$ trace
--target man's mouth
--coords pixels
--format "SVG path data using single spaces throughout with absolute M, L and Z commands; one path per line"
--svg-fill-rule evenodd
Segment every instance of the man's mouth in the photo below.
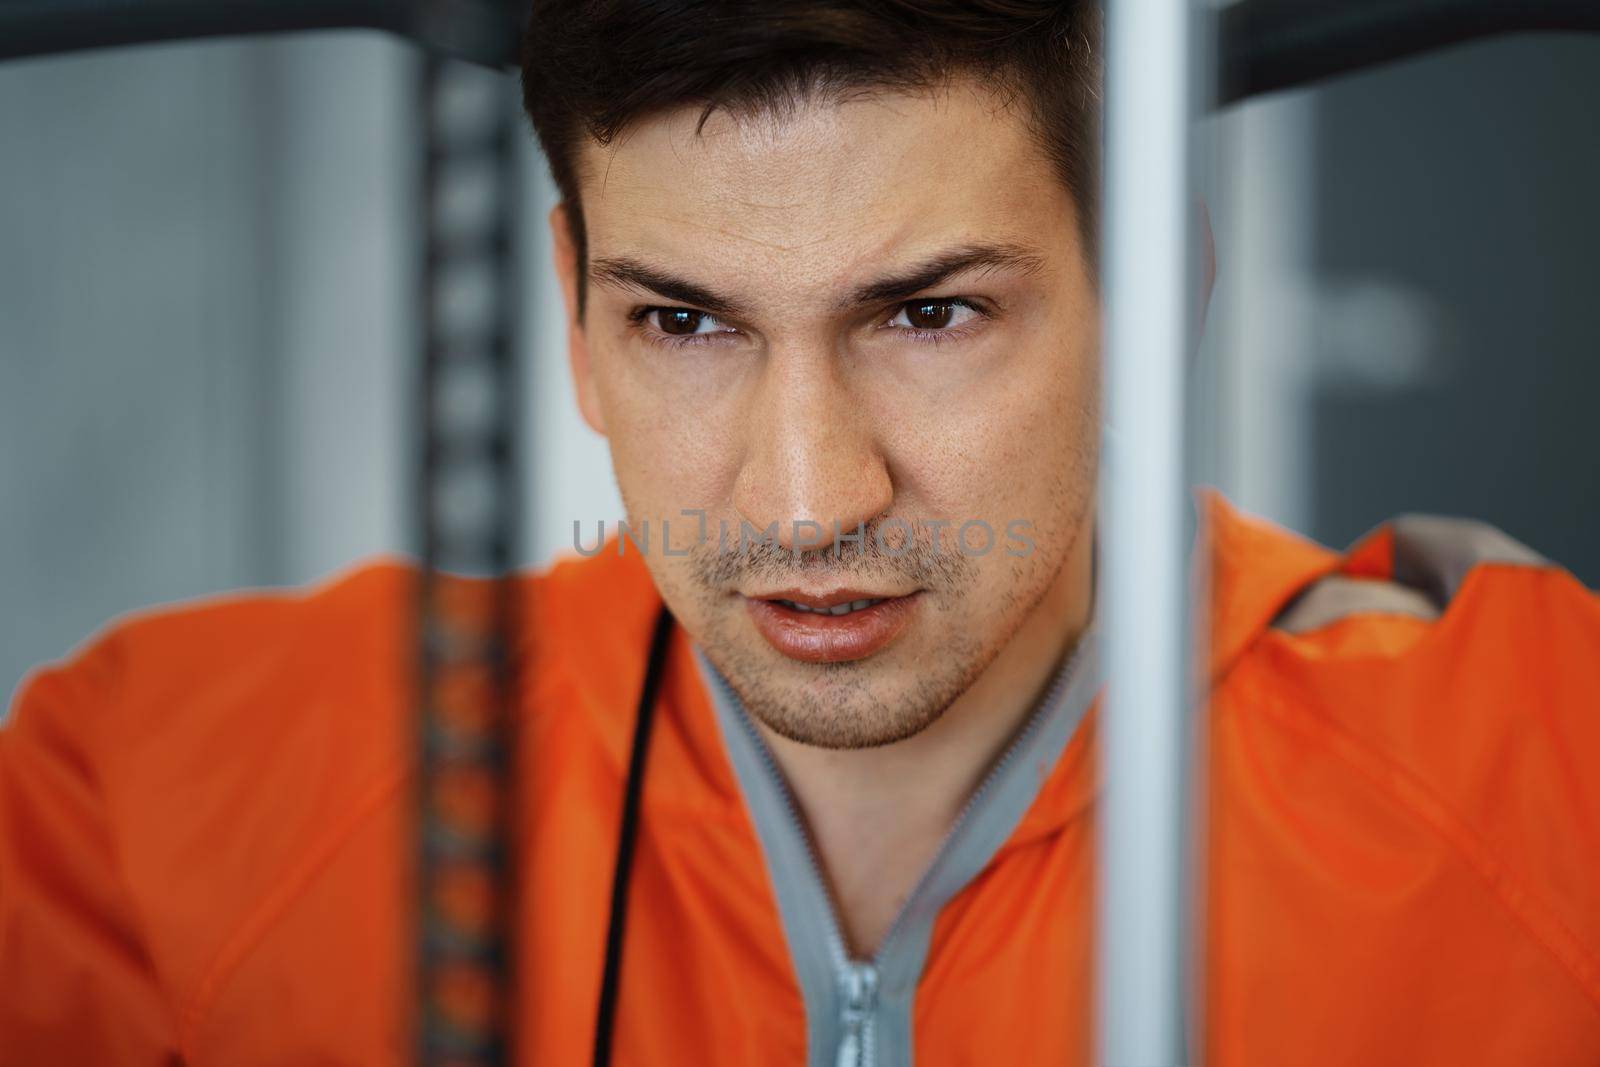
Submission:
M 792 600 L 777 598 L 773 602 L 783 607 L 794 611 L 841 616 L 866 609 L 889 598 L 867 598 L 834 605 L 830 607 L 814 607 Z
M 910 621 L 920 594 L 891 595 L 870 591 L 841 589 L 820 593 L 786 589 L 744 599 L 756 631 L 777 651 L 790 659 L 814 663 L 842 662 L 866 658 L 892 643 Z

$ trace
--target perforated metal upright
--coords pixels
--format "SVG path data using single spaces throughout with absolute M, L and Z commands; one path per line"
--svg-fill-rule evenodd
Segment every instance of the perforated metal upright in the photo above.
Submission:
M 419 1064 L 486 1067 L 510 1062 L 516 879 L 515 607 L 510 585 L 520 500 L 514 436 L 518 398 L 514 237 L 519 184 L 515 138 L 520 128 L 511 78 L 429 54 L 423 61 L 419 87 L 422 138 L 420 287 L 417 293 L 422 357 L 417 393 L 421 439 L 418 491 L 423 553 L 418 660 L 419 840 L 417 855 L 417 1035 Z

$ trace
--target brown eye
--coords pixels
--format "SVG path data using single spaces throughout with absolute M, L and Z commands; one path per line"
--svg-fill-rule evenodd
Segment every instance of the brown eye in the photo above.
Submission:
M 969 331 L 960 329 L 988 316 L 969 299 L 958 297 L 933 297 L 912 300 L 899 305 L 893 318 L 883 325 L 889 328 L 909 333 L 907 339 L 915 342 L 953 340 L 967 336 Z
M 907 322 L 912 328 L 919 329 L 936 330 L 943 329 L 949 325 L 955 310 L 955 303 L 948 301 L 927 301 L 905 305 L 905 311 Z
M 706 318 L 705 313 L 685 308 L 663 308 L 655 311 L 659 328 L 663 333 L 676 336 L 696 334 Z

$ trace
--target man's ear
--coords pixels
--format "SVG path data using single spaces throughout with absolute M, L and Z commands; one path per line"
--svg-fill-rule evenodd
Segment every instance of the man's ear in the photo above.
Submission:
M 577 300 L 580 266 L 566 205 L 559 202 L 547 216 L 551 231 L 554 266 L 561 288 L 567 323 L 568 357 L 579 410 L 585 422 L 599 434 L 606 435 L 605 423 L 593 377 L 586 332 L 578 312 Z

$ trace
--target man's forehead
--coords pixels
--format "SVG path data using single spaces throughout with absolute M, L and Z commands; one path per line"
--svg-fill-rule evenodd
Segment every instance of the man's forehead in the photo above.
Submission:
M 697 263 L 727 279 L 783 270 L 790 284 L 835 287 L 898 262 L 912 262 L 946 249 L 982 243 L 1026 245 L 1059 228 L 1063 240 L 1071 239 L 1070 197 L 1021 117 L 979 88 L 956 85 L 934 92 L 887 91 L 802 101 L 791 110 L 756 113 L 713 112 L 701 125 L 702 108 L 687 107 L 637 123 L 610 144 L 584 146 L 580 185 L 591 259 L 630 258 L 677 270 Z

